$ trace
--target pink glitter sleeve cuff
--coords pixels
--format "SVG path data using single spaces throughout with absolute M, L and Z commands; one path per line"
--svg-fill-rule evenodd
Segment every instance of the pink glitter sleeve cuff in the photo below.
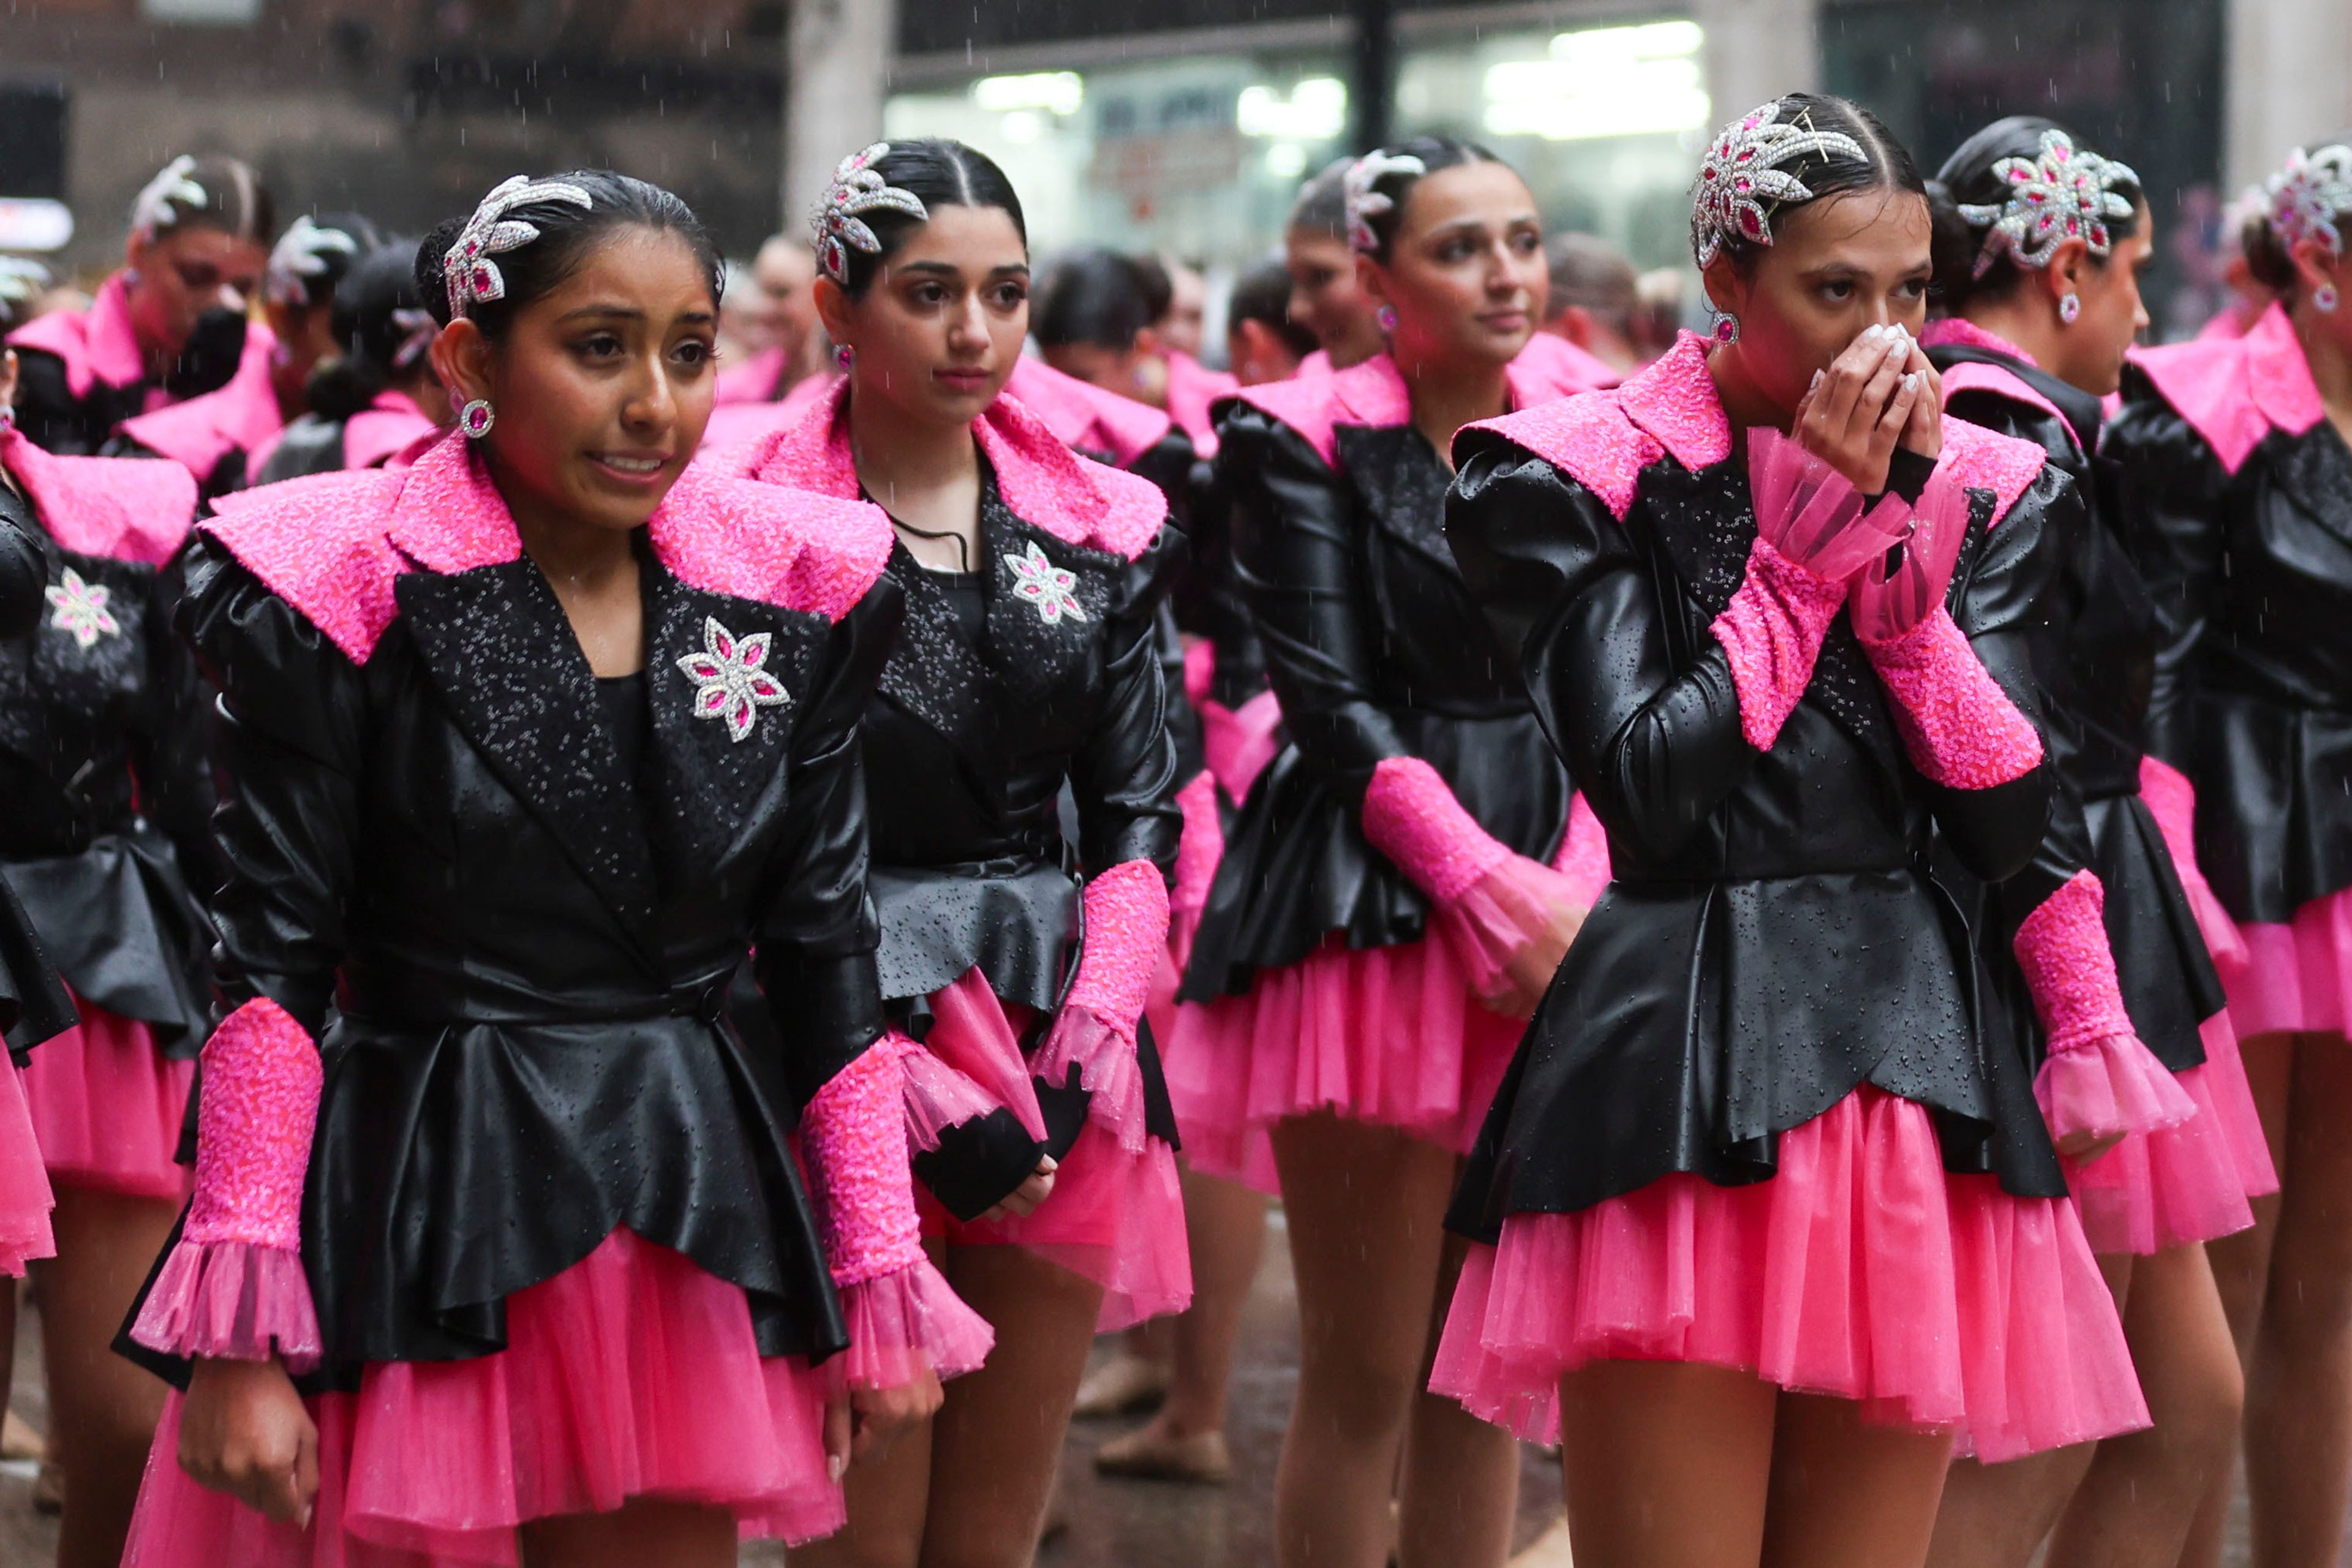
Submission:
M 2194 1114 L 2194 1103 L 2139 1039 L 2125 1010 L 2104 919 L 2104 889 L 2095 874 L 2081 871 L 2042 902 L 2021 924 L 2012 947 L 2047 1037 L 2046 1057 L 2036 1081 L 2036 1095 L 2053 1136 L 2138 1134 L 2177 1125 Z
M 1206 769 L 1178 792 L 1176 800 L 1183 819 L 1176 866 L 1175 886 L 1171 900 L 1171 950 L 1179 967 L 1188 961 L 1192 940 L 1207 904 L 1225 845 L 1219 802 L 1219 780 Z
M 799 1136 L 829 1264 L 852 1332 L 852 1345 L 838 1371 L 851 1387 L 877 1388 L 902 1385 L 928 1369 L 948 1377 L 977 1366 L 992 1342 L 987 1325 L 955 1296 L 923 1251 L 912 1188 L 906 1117 L 903 1058 L 919 1048 L 901 1036 L 886 1035 L 824 1085 L 803 1110 Z
M 2039 735 L 1987 670 L 1946 608 L 1939 605 L 1912 630 L 1891 641 L 1863 644 L 1883 686 L 1894 700 L 1895 719 L 1914 765 L 1932 782 L 1955 789 L 1988 789 L 2026 775 L 2042 763 L 2042 750 Z
M 323 1079 L 319 1053 L 308 1032 L 276 1003 L 258 997 L 231 1013 L 203 1048 L 195 1186 L 182 1235 L 150 1290 L 131 1332 L 136 1342 L 169 1355 L 243 1360 L 279 1359 L 298 1373 L 317 1364 L 322 1344 L 299 1249 L 301 1202 Z
M 1146 1146 L 1144 1098 L 1135 1035 L 1169 936 L 1170 901 L 1160 870 L 1150 861 L 1134 860 L 1114 866 L 1088 880 L 1085 893 L 1085 941 L 1071 988 L 1032 1067 L 1037 1076 L 1053 1084 L 1065 1084 L 1073 1069 L 1091 1096 L 1087 1114 L 1131 1152 Z
M 1769 752 L 1780 731 L 1804 694 L 1826 632 L 1845 598 L 1844 584 L 1824 580 L 1790 561 L 1759 535 L 1751 547 L 1743 583 L 1710 629 L 1727 655 L 1738 697 L 1743 734 L 1754 750 Z
M 1441 905 L 1456 901 L 1511 855 L 1509 848 L 1488 834 L 1461 805 L 1447 784 L 1431 764 L 1419 757 L 1389 757 L 1377 764 L 1364 796 L 1360 825 L 1368 842 L 1403 870 L 1424 894 Z
M 2200 933 L 2217 967 L 2228 974 L 2242 972 L 2251 960 L 2243 937 L 2204 877 L 2196 856 L 2194 826 L 2196 800 L 2194 786 L 2182 773 L 2151 755 L 2142 758 L 2140 775 L 2142 799 L 2158 826 Z

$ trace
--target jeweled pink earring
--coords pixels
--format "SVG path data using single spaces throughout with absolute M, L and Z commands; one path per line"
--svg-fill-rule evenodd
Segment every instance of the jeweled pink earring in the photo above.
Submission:
M 1712 340 L 1717 345 L 1727 347 L 1739 342 L 1740 327 L 1736 314 L 1725 311 L 1717 318 L 1711 334 Z
M 855 363 L 855 352 L 853 346 L 846 344 L 841 344 L 834 351 L 834 358 L 836 368 L 845 375 L 852 368 Z
M 2070 326 L 2079 320 L 2083 307 L 2078 294 L 2070 290 L 2059 300 L 2059 313 L 2062 324 Z
M 1381 305 L 1376 313 L 1376 321 L 1380 330 L 1384 333 L 1394 333 L 1398 321 L 1397 312 L 1392 305 Z
M 458 424 L 463 434 L 470 439 L 479 441 L 489 434 L 495 423 L 495 410 L 488 399 L 476 398 L 466 403 L 460 410 Z
M 2334 284 L 2322 284 L 2314 290 L 2313 304 L 2315 309 L 2324 313 L 2333 313 L 2338 307 L 2341 301 L 2338 290 Z

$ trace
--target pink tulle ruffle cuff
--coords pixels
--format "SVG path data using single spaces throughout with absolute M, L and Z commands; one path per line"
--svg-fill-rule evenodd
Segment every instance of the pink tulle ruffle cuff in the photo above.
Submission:
M 1769 752 L 1807 689 L 1826 632 L 1845 598 L 1845 584 L 1821 578 L 1790 562 L 1760 535 L 1752 544 L 1742 584 L 1709 629 L 1727 655 L 1738 697 L 1743 734 L 1755 751 Z
M 275 1356 L 297 1374 L 317 1366 L 323 1348 L 312 1299 L 299 1252 L 275 1247 L 228 1240 L 205 1243 L 184 1239 L 175 1246 L 158 1275 L 131 1329 L 131 1339 L 150 1350 L 183 1357 L 259 1361 Z
M 2100 1138 L 2149 1133 L 2179 1126 L 2196 1115 L 2197 1108 L 2171 1074 L 2136 1035 L 2127 1033 L 2048 1055 L 2035 1079 L 2035 1094 L 2052 1137 L 2059 1142 L 2080 1135 Z
M 1367 841 L 1403 870 L 1422 891 L 1441 904 L 1455 901 L 1512 853 L 1486 831 L 1461 804 L 1435 768 L 1420 757 L 1402 756 L 1384 759 L 1376 765 L 1363 798 L 1361 826 Z
M 1531 859 L 1512 854 L 1456 900 L 1436 906 L 1435 916 L 1464 967 L 1472 993 L 1483 1000 L 1494 999 L 1511 989 L 1507 967 L 1512 957 L 1534 942 L 1539 934 L 1532 922 L 1545 913 L 1559 910 L 1588 910 L 1591 902 L 1572 878 Z
M 1115 1136 L 1120 1147 L 1131 1153 L 1142 1150 L 1146 1140 L 1143 1088 L 1134 1025 L 1106 1018 L 1073 999 L 1063 1005 L 1033 1065 L 1036 1077 L 1055 1087 L 1066 1085 L 1073 1069 L 1090 1096 L 1087 1116 Z
M 908 1135 L 914 1147 L 926 1152 L 938 1149 L 948 1129 L 982 1119 L 998 1108 L 998 1101 L 971 1078 L 946 1064 L 909 1039 L 899 1048 L 904 1076 L 904 1103 Z
M 1933 783 L 1958 789 L 1988 789 L 2026 775 L 2042 761 L 2039 733 L 1991 677 L 1947 609 L 1940 605 L 1909 632 L 1886 642 L 1864 642 L 1864 650 L 1894 703 L 1895 721 L 1914 765 Z
M 1189 960 L 1191 940 L 1209 900 L 1224 846 L 1218 795 L 1218 781 L 1211 772 L 1205 770 L 1179 791 L 1175 800 L 1182 815 L 1182 827 L 1176 864 L 1175 885 L 1171 900 L 1171 945 L 1180 967 Z
M 989 1324 L 957 1295 L 927 1258 L 896 1271 L 839 1288 L 838 1293 L 852 1344 L 836 1363 L 841 1379 L 849 1389 L 874 1390 L 905 1386 L 929 1372 L 946 1380 L 978 1369 L 993 1345 L 993 1333 Z

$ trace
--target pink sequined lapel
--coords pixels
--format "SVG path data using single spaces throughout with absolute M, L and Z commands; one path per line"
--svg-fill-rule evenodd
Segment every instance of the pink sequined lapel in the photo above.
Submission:
M 420 438 L 436 434 L 435 424 L 403 394 L 388 391 L 377 396 L 371 407 L 353 416 L 346 422 L 343 441 L 345 468 L 366 468 L 380 466 Z
M 11 333 L 7 341 L 13 346 L 48 353 L 62 361 L 69 393 L 77 399 L 86 397 L 96 384 L 126 387 L 145 379 L 145 364 L 129 314 L 123 274 L 119 271 L 104 280 L 87 312 L 55 311 L 38 318 Z
M 1001 395 L 971 427 L 982 451 L 994 469 L 1002 496 L 1015 515 L 1066 542 L 1134 559 L 1151 542 L 1166 516 L 1166 500 L 1150 481 L 1079 457 L 1066 447 L 1046 425 L 1009 395 Z M 856 500 L 859 489 L 845 416 L 849 386 L 845 379 L 799 420 L 721 462 L 719 470 L 845 500 Z
M 250 323 L 239 366 L 230 382 L 214 391 L 124 421 L 121 432 L 147 449 L 181 464 L 203 482 L 231 451 L 242 451 L 249 458 L 277 437 L 284 426 L 272 382 L 272 360 L 277 341 L 265 325 Z
M 1170 350 L 1166 356 L 1168 371 L 1167 406 L 1173 420 L 1186 432 L 1198 456 L 1204 459 L 1214 458 L 1217 442 L 1211 411 L 1213 405 L 1239 391 L 1239 382 L 1229 374 L 1209 370 L 1190 355 Z
M 1022 357 L 1003 390 L 1044 424 L 1062 445 L 1084 454 L 1105 456 L 1120 468 L 1130 464 L 1166 437 L 1173 422 L 1167 412 L 1102 389 L 1056 370 L 1034 358 Z
M 2284 310 L 2273 303 L 2240 339 L 2216 338 L 2133 352 L 2131 358 L 2164 398 L 2207 442 L 2226 472 L 2234 474 L 2273 427 L 2298 435 L 2315 426 L 2326 414 L 2301 349 Z
M 1606 389 L 1619 385 L 1625 378 L 1613 367 L 1580 347 L 1555 334 L 1538 331 L 1508 368 L 1514 410 L 1525 410 L 1548 401 L 1586 391 Z
M 13 427 L 0 429 L 0 462 L 23 488 L 43 526 L 60 547 L 75 553 L 153 565 L 163 563 L 179 548 L 190 531 L 197 498 L 195 481 L 179 464 L 153 459 L 58 457 L 43 450 Z
M 1625 382 L 1616 395 L 1629 419 L 1653 437 L 1685 468 L 1695 472 L 1728 458 L 1733 446 L 1731 428 L 1706 363 L 1706 342 L 1693 332 L 1684 331 L 1668 353 Z
M 2079 451 L 2081 446 L 2071 423 L 2048 397 L 2006 367 L 1966 360 L 1943 370 L 1940 379 L 1943 400 L 1948 409 L 1954 395 L 1969 391 L 1984 392 L 2032 406 L 2055 419 Z M 2036 363 L 2032 356 L 2007 341 L 1963 319 L 1952 318 L 1929 323 L 1919 336 L 1923 347 L 1948 345 L 1963 346 L 2000 354 L 2031 366 Z
M 1967 488 L 1991 491 L 1997 503 L 1990 522 L 1999 524 L 2048 464 L 2048 454 L 2038 444 L 1990 431 L 1960 419 L 1946 416 L 1943 428 L 1943 444 L 1937 471 Z
M 710 473 L 689 466 L 649 521 L 647 535 L 658 558 L 680 582 L 707 592 L 758 601 L 837 622 L 872 586 L 889 556 L 893 538 L 886 514 L 869 503 Z

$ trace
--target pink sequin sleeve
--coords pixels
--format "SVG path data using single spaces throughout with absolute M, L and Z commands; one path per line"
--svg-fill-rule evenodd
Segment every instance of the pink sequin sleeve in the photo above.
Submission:
M 2244 938 L 2204 877 L 2196 855 L 2194 828 L 2196 802 L 2195 786 L 2183 773 L 2154 756 L 2144 756 L 2140 767 L 2141 797 L 2158 827 L 2192 912 L 2216 966 L 2227 974 L 2242 971 L 2250 960 Z
M 2084 869 L 2060 887 L 2023 921 L 2011 945 L 2046 1035 L 2046 1057 L 2036 1079 L 2036 1093 L 2053 1138 L 2144 1133 L 2179 1124 L 2196 1112 L 2194 1103 L 2138 1037 L 2124 1005 L 2104 917 L 2104 888 L 2095 875 Z
M 978 1367 L 992 1344 L 992 1331 L 951 1289 L 924 1252 L 913 1194 L 904 1105 L 904 1057 L 918 1047 L 899 1035 L 886 1035 L 825 1083 L 803 1110 L 799 1136 L 819 1226 L 852 1342 L 839 1372 L 852 1389 L 877 1389 L 905 1385 L 928 1370 L 950 1378 Z
M 1037 1078 L 1060 1087 L 1073 1071 L 1090 1094 L 1088 1115 L 1131 1152 L 1144 1148 L 1147 1136 L 1142 1076 L 1137 1051 L 1137 1032 L 1167 940 L 1171 914 L 1168 890 L 1157 866 L 1147 860 L 1130 860 L 1110 868 L 1089 879 L 1084 894 L 1085 936 L 1080 958 L 1066 997 L 1032 1067 Z
M 1844 583 L 1828 581 L 1790 562 L 1760 535 L 1752 544 L 1742 584 L 1709 628 L 1727 658 L 1738 699 L 1743 734 L 1755 750 L 1768 752 L 1807 689 L 1824 637 L 1845 598 Z
M 1206 768 L 1177 793 L 1176 801 L 1183 819 L 1176 866 L 1175 887 L 1171 902 L 1171 950 L 1179 967 L 1188 961 L 1192 942 L 1209 898 L 1225 846 L 1219 801 L 1219 780 Z
M 247 1360 L 278 1359 L 298 1373 L 317 1364 L 321 1352 L 320 1336 L 300 1250 L 300 1212 L 322 1081 L 320 1055 L 308 1032 L 278 1005 L 265 997 L 247 1002 L 226 1018 L 203 1048 L 195 1185 L 181 1236 L 150 1289 L 131 1330 L 132 1340 L 150 1349 L 178 1356 Z
M 1863 643 L 1868 658 L 1893 702 L 1895 721 L 1913 763 L 1932 783 L 1970 791 L 1990 788 L 2026 775 L 2041 763 L 2043 755 L 2039 733 L 1990 675 L 1948 610 L 1940 605 L 1909 631 L 1889 641 Z

